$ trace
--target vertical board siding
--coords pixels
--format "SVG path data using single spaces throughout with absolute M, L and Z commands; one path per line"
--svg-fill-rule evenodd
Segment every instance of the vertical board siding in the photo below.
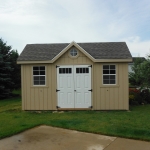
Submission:
M 95 73 L 98 68 L 96 63 L 95 65 L 94 63 L 93 70 L 93 83 L 94 81 L 93 88 L 93 109 L 96 110 L 97 110 L 97 103 L 98 99 L 97 96 L 97 92 L 96 87 L 98 86 L 97 82 L 97 78 L 96 73 Z M 97 101 L 96 102 L 96 100 L 97 100 Z
M 127 110 L 129 109 L 128 90 L 128 72 L 127 67 L 128 69 L 128 63 L 115 63 L 116 65 L 116 75 L 117 85 L 111 86 L 108 85 L 106 86 L 102 84 L 102 65 L 105 63 L 96 63 L 98 64 L 94 64 L 94 79 L 95 77 L 94 82 L 95 86 L 94 87 L 96 92 L 92 93 L 94 94 L 94 103 L 96 103 L 96 107 L 94 104 L 94 109 L 97 110 Z M 96 71 L 99 70 L 100 67 L 100 71 Z
M 22 103 L 22 110 L 25 110 L 25 106 L 24 102 L 25 104 L 25 98 L 24 100 L 25 95 L 24 91 L 25 93 L 24 84 L 24 65 L 21 65 L 21 89 Z
M 105 96 L 105 88 L 101 88 L 100 92 L 101 94 L 100 99 L 101 97 L 100 101 L 101 103 L 100 104 L 100 108 L 98 108 L 96 109 L 105 110 L 106 109 L 105 104 L 106 103 L 105 98 L 106 94 Z
M 96 77 L 95 84 L 96 82 L 96 88 L 95 86 L 96 92 L 96 98 L 99 99 L 100 98 L 100 94 L 99 91 L 96 90 L 99 89 L 100 80 L 101 79 Z M 100 69 L 98 64 L 97 63 L 95 73 L 96 75 L 100 74 Z M 99 101 L 95 101 L 96 110 L 97 109 L 98 109 L 100 105 L 100 99 Z
M 124 73 L 123 71 L 124 77 L 124 81 L 123 79 L 124 85 L 124 109 L 128 109 L 127 110 L 129 109 L 129 104 L 128 106 L 129 102 L 129 88 L 128 89 L 129 85 L 128 70 L 128 65 L 126 64 L 124 64 Z M 126 90 L 127 88 L 128 90 Z
M 109 97 L 110 93 L 110 89 L 109 91 L 110 88 L 105 88 L 105 96 L 106 94 L 105 99 L 106 97 L 105 102 L 106 100 L 105 107 L 108 111 L 109 110 L 110 104 L 110 95 Z
M 79 53 L 77 58 L 71 58 L 69 55 L 69 53 L 70 49 L 60 57 L 53 65 L 55 66 L 56 64 L 59 65 L 77 65 L 82 64 L 80 65 L 87 64 L 93 64 L 93 62 L 79 50 L 78 49 L 78 53 Z
M 47 68 L 48 76 L 47 78 L 49 78 L 47 85 L 48 84 L 47 86 L 50 88 L 47 88 L 47 98 L 48 96 L 47 101 L 47 108 L 48 110 L 52 110 L 52 89 L 51 91 L 52 87 L 52 65 L 49 64 Z
M 56 66 L 54 65 L 52 65 L 52 77 L 51 75 L 52 79 L 52 83 L 51 87 L 52 85 L 51 90 L 51 94 L 52 96 L 51 103 L 52 101 L 51 105 L 52 103 L 51 107 L 52 109 L 56 109 L 57 104 L 56 100 L 57 102 L 57 95 L 56 88 L 57 90 L 56 83 L 57 85 L 56 78 Z
M 43 89 L 41 88 L 39 88 L 39 109 L 42 110 L 44 109 L 44 98 Z
M 45 87 L 40 86 L 36 86 L 34 87 L 32 83 L 33 83 L 32 69 L 33 65 L 22 65 L 22 102 L 22 109 L 25 110 L 55 110 L 56 108 L 56 87 L 55 82 L 56 84 L 56 79 L 55 66 L 44 64 L 46 67 L 46 79 L 47 83 Z
M 114 108 L 115 110 L 119 109 L 119 94 L 118 96 L 119 90 L 118 89 L 120 88 L 116 88 L 114 89 L 114 93 L 115 103 L 114 101 L 115 105 Z
M 48 95 L 47 97 L 48 93 L 47 88 L 44 88 L 44 90 L 43 95 L 44 93 L 43 98 L 44 96 L 43 100 L 44 98 L 44 103 L 43 108 L 44 110 L 48 110 Z
M 31 94 L 30 97 L 31 95 L 30 99 L 31 103 L 29 104 L 31 104 L 30 109 L 33 110 L 34 110 L 35 106 L 35 98 L 34 89 L 33 88 L 29 89 L 31 90 Z
M 38 96 L 39 92 L 38 88 L 34 88 L 35 102 L 34 100 L 35 104 L 35 110 L 39 110 L 39 94 Z
M 27 92 L 26 95 L 27 100 L 26 101 L 26 106 L 30 111 L 31 107 L 30 109 L 31 104 L 30 97 L 30 88 L 27 88 L 28 87 L 30 87 L 30 81 L 31 77 L 30 76 L 30 72 L 27 71 L 26 74 L 27 79 L 26 82 L 26 92 Z M 26 65 L 26 70 L 29 70 L 30 69 L 30 65 L 28 65 L 27 67 Z
M 114 109 L 115 105 L 115 95 L 114 94 L 115 88 L 110 88 L 109 95 L 110 96 L 109 109 Z

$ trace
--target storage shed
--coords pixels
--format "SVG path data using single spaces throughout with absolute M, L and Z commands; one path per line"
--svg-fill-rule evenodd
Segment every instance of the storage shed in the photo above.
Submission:
M 132 57 L 128 48 L 125 42 L 107 42 L 85 43 L 78 43 L 74 42 L 68 43 L 42 44 L 27 44 L 16 62 L 21 65 L 22 98 L 22 109 L 25 110 L 92 110 L 128 110 L 129 108 L 128 78 L 128 63 L 132 61 Z

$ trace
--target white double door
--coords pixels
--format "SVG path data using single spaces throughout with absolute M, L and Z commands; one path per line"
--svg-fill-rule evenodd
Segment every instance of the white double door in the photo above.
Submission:
M 57 91 L 58 103 L 58 107 L 63 108 L 87 108 L 91 107 L 91 66 L 87 65 L 69 65 L 67 66 L 58 66 L 57 69 Z

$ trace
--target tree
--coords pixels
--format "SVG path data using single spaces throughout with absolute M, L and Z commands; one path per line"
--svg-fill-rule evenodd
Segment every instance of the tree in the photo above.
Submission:
M 150 61 L 149 56 L 144 62 L 143 60 L 139 58 L 138 57 L 134 63 L 134 65 L 132 67 L 133 72 L 129 73 L 129 81 L 131 85 L 137 86 L 142 88 L 145 87 L 143 88 L 148 87 L 146 88 L 150 87 Z
M 12 50 L 10 54 L 9 61 L 11 62 L 11 66 L 13 69 L 11 76 L 11 78 L 12 78 L 14 83 L 13 88 L 14 89 L 20 89 L 21 87 L 21 65 L 19 65 L 16 63 L 17 59 L 19 56 L 18 52 L 16 51 L 18 50 Z
M 141 59 L 137 58 L 134 62 L 132 68 L 133 72 L 130 72 L 129 75 L 129 81 L 131 85 L 137 86 L 141 86 L 143 79 L 142 75 L 141 74 L 141 63 L 142 63 Z
M 7 45 L 1 38 L 0 41 L 0 99 L 2 99 L 8 97 L 11 92 L 13 88 L 13 83 L 11 77 L 11 76 L 13 69 L 11 66 L 10 58 L 11 50 L 11 46 L 7 46 Z

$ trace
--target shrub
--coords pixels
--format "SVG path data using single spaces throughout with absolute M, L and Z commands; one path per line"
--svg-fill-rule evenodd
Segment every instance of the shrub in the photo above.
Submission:
M 129 92 L 129 104 L 132 105 L 137 105 L 142 104 L 142 98 L 140 94 L 140 90 L 135 89 L 131 89 L 130 87 Z
M 149 89 L 140 90 L 136 89 L 133 89 L 129 88 L 129 104 L 132 105 L 138 105 L 150 103 L 150 93 Z
M 141 91 L 141 96 L 144 102 L 145 100 L 145 103 L 150 103 L 150 93 L 149 89 L 145 89 Z

